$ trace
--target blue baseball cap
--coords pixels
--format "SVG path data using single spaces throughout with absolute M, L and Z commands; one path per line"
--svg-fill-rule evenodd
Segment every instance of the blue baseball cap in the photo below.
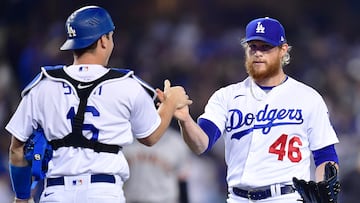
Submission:
M 96 6 L 86 6 L 77 10 L 70 15 L 67 20 L 65 26 L 66 31 L 67 29 L 67 39 L 63 45 L 61 46 L 60 50 L 72 50 L 84 48 L 89 46 L 97 40 L 103 35 L 108 33 L 114 30 L 115 28 L 114 24 L 108 12 L 104 9 L 100 7 Z
M 266 17 L 262 18 L 259 18 L 255 19 L 248 23 L 246 27 L 246 36 L 244 42 L 248 42 L 254 40 L 259 40 L 267 43 L 274 46 L 278 46 L 284 43 L 286 43 L 286 40 L 284 28 L 278 20 L 272 18 Z

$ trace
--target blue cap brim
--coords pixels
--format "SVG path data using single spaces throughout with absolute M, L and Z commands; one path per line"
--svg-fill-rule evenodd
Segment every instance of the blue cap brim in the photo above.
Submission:
M 278 43 L 274 41 L 272 41 L 263 37 L 259 36 L 253 36 L 248 38 L 244 41 L 247 42 L 257 40 L 262 41 L 269 44 L 273 46 L 278 46 L 282 44 L 283 43 Z
M 67 39 L 64 44 L 60 47 L 60 50 L 72 50 L 85 48 L 89 46 L 96 41 L 93 40 L 95 39 L 83 39 L 79 40 L 73 39 Z

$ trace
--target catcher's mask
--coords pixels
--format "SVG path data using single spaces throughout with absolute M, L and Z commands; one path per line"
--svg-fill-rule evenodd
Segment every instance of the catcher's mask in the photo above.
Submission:
M 85 6 L 73 12 L 68 18 L 65 25 L 65 28 L 67 32 L 67 39 L 63 45 L 61 46 L 60 50 L 72 50 L 85 48 L 89 46 L 97 40 L 103 35 L 113 31 L 115 27 L 110 15 L 106 10 L 100 7 L 96 6 Z

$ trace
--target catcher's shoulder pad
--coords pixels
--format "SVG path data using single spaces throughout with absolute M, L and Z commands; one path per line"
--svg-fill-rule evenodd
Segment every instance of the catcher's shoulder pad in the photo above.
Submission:
M 25 87 L 21 93 L 22 98 L 23 97 L 34 87 L 43 79 L 46 74 L 44 74 L 47 70 L 51 70 L 63 68 L 65 66 L 63 65 L 58 65 L 56 66 L 45 66 L 41 68 L 41 72 L 37 74 L 33 80 Z
M 134 71 L 133 71 L 129 69 L 111 68 L 113 71 L 117 71 L 122 73 L 131 77 L 141 85 L 147 92 L 152 98 L 154 100 L 156 99 L 157 95 L 155 89 L 150 85 L 139 77 L 134 74 Z

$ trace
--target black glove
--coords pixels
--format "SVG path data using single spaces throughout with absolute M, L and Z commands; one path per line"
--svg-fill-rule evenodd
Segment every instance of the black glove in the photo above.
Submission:
M 334 164 L 328 162 L 325 166 L 324 180 L 318 183 L 312 181 L 298 180 L 295 176 L 293 179 L 294 186 L 302 198 L 302 202 L 307 203 L 337 203 L 338 199 L 338 194 L 340 191 L 340 184 L 338 178 L 337 170 Z

